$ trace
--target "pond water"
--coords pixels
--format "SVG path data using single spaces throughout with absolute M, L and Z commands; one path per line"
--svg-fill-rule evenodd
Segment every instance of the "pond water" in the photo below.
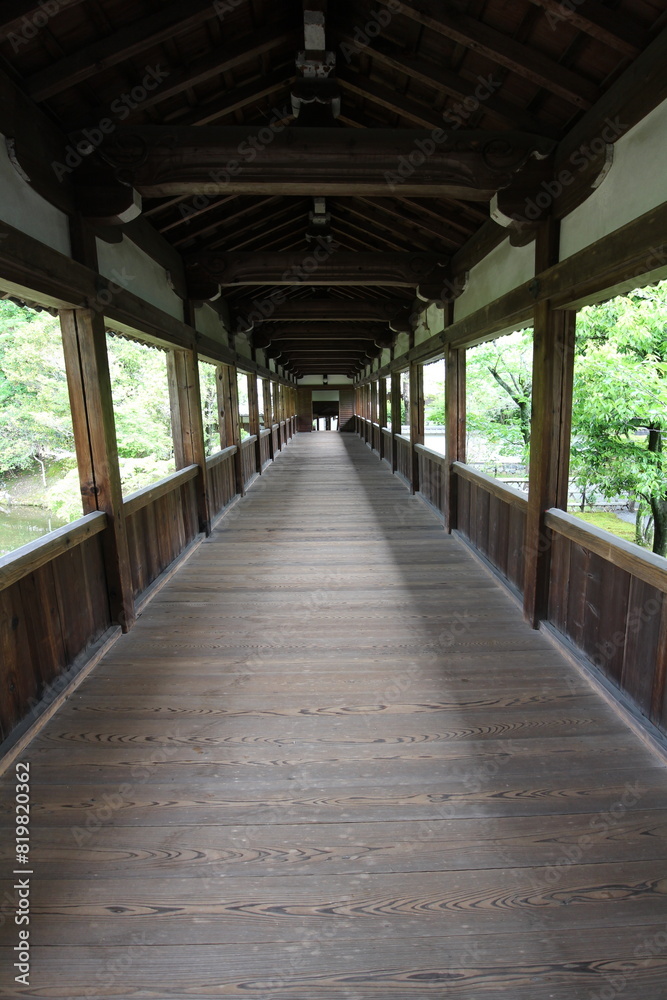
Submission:
M 52 514 L 44 508 L 14 505 L 10 507 L 0 502 L 0 556 L 5 555 L 13 550 L 46 534 L 51 531 L 69 522 Z

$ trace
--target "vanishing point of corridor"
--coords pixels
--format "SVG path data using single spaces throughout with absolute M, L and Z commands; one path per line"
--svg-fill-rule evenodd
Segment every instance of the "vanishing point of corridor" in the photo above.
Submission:
M 215 997 L 255 997 L 261 1000 L 460 1000 L 659 1000 L 667 982 L 667 771 L 541 634 L 528 628 L 511 599 L 415 497 L 352 434 L 299 434 L 149 605 L 133 631 L 121 639 L 21 756 L 32 767 L 32 985 L 22 993 L 6 975 L 0 996 L 182 1000 Z M 5 919 L 0 933 L 5 970 L 15 959 L 11 874 L 2 885 Z M 11 860 L 10 775 L 4 777 L 3 859 Z

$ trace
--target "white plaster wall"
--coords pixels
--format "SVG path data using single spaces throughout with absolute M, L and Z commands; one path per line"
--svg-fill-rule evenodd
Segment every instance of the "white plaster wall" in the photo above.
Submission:
M 409 338 L 408 334 L 400 333 L 397 338 L 394 350 L 394 354 L 395 358 L 401 357 L 402 355 L 407 354 L 410 348 L 409 345 Z
M 615 143 L 613 164 L 609 173 L 600 186 L 586 201 L 561 221 L 560 260 L 564 259 L 661 204 L 667 199 L 667 101 L 665 101 Z
M 166 271 L 147 254 L 124 236 L 121 242 L 112 244 L 96 239 L 99 268 L 100 274 L 179 320 L 183 321 L 184 316 L 182 299 L 171 289 L 167 281 Z
M 444 310 L 434 305 L 429 305 L 426 311 L 422 313 L 418 327 L 415 330 L 415 345 L 419 344 L 438 333 L 442 332 L 444 325 Z
M 68 219 L 66 214 L 53 206 L 31 188 L 30 184 L 22 178 L 12 165 L 7 152 L 5 137 L 0 134 L 0 219 L 15 228 L 67 256 L 71 256 L 71 250 Z
M 480 262 L 471 269 L 467 288 L 454 302 L 454 320 L 458 321 L 486 305 L 534 276 L 534 242 L 522 247 L 512 247 L 507 238 Z
M 209 305 L 205 303 L 202 306 L 195 309 L 195 327 L 197 331 L 210 338 L 226 346 L 228 345 L 228 341 L 227 332 L 218 313 Z

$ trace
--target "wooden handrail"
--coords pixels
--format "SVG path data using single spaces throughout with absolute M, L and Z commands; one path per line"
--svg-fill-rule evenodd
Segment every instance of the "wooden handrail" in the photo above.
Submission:
M 267 428 L 264 428 L 260 430 L 260 437 L 264 438 L 265 437 L 271 434 L 271 429 Z
M 225 460 L 236 454 L 237 450 L 237 445 L 232 445 L 225 448 L 211 456 L 206 460 L 207 469 L 211 469 L 222 463 Z
M 0 591 L 5 589 L 37 569 L 43 566 L 97 534 L 105 530 L 107 518 L 106 512 L 97 511 L 83 517 L 23 546 L 0 558 Z
M 527 510 L 528 500 L 527 496 L 516 488 L 505 485 L 498 480 L 474 469 L 463 463 L 453 462 L 452 467 L 453 471 L 460 476 L 494 495 L 503 501 L 523 510 Z
M 196 478 L 200 470 L 198 465 L 191 465 L 167 476 L 157 482 L 131 494 L 123 501 L 124 513 L 127 517 L 146 507 L 159 498 L 177 489 L 190 480 Z
M 256 435 L 251 435 L 243 440 L 241 444 L 242 450 L 249 446 L 255 443 L 258 439 Z
M 663 592 L 667 593 L 667 560 L 661 556 L 643 550 L 639 547 L 604 530 L 583 521 L 575 516 L 556 508 L 550 508 L 545 515 L 545 525 L 553 531 L 568 538 L 637 578 Z
M 415 446 L 415 450 L 428 456 L 430 460 L 435 461 L 435 463 L 443 467 L 447 467 L 447 458 L 441 453 L 436 452 L 424 445 L 417 443 Z
M 410 445 L 410 438 L 403 435 L 399 433 L 393 435 L 394 438 L 402 441 L 409 445 Z

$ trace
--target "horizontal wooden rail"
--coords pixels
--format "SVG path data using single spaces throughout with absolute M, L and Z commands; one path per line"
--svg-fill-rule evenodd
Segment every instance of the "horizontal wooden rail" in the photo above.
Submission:
M 104 512 L 98 511 L 90 514 L 27 544 L 0 558 L 0 592 L 26 576 L 105 529 L 107 517 Z
M 393 435 L 397 440 L 401 440 L 405 442 L 410 443 L 410 438 L 409 436 L 398 433 L 397 433 Z
M 458 462 L 454 462 L 451 467 L 455 473 L 465 479 L 484 489 L 505 502 L 522 509 L 527 509 L 528 499 L 526 495 L 516 488 L 505 485 L 498 480 L 476 470 L 465 464 Z
M 235 455 L 237 451 L 237 445 L 231 445 L 212 455 L 206 461 L 207 469 L 215 468 L 219 464 Z
M 124 501 L 124 513 L 127 517 L 148 506 L 157 499 L 179 488 L 185 483 L 197 476 L 200 470 L 198 465 L 191 465 L 175 472 L 157 482 L 131 494 Z
M 255 443 L 258 439 L 256 435 L 251 435 L 243 440 L 241 443 L 242 448 L 245 448 Z
M 440 465 L 445 469 L 447 465 L 447 459 L 442 453 L 436 452 L 424 445 L 417 443 L 415 446 L 415 450 L 428 456 L 429 459 Z
M 660 556 L 642 549 L 637 546 L 606 531 L 589 524 L 574 516 L 556 508 L 551 508 L 545 514 L 545 525 L 553 531 L 566 537 L 635 577 L 663 592 L 667 593 L 667 560 Z
M 265 437 L 271 434 L 271 429 L 267 428 L 262 428 L 260 431 L 260 437 Z

